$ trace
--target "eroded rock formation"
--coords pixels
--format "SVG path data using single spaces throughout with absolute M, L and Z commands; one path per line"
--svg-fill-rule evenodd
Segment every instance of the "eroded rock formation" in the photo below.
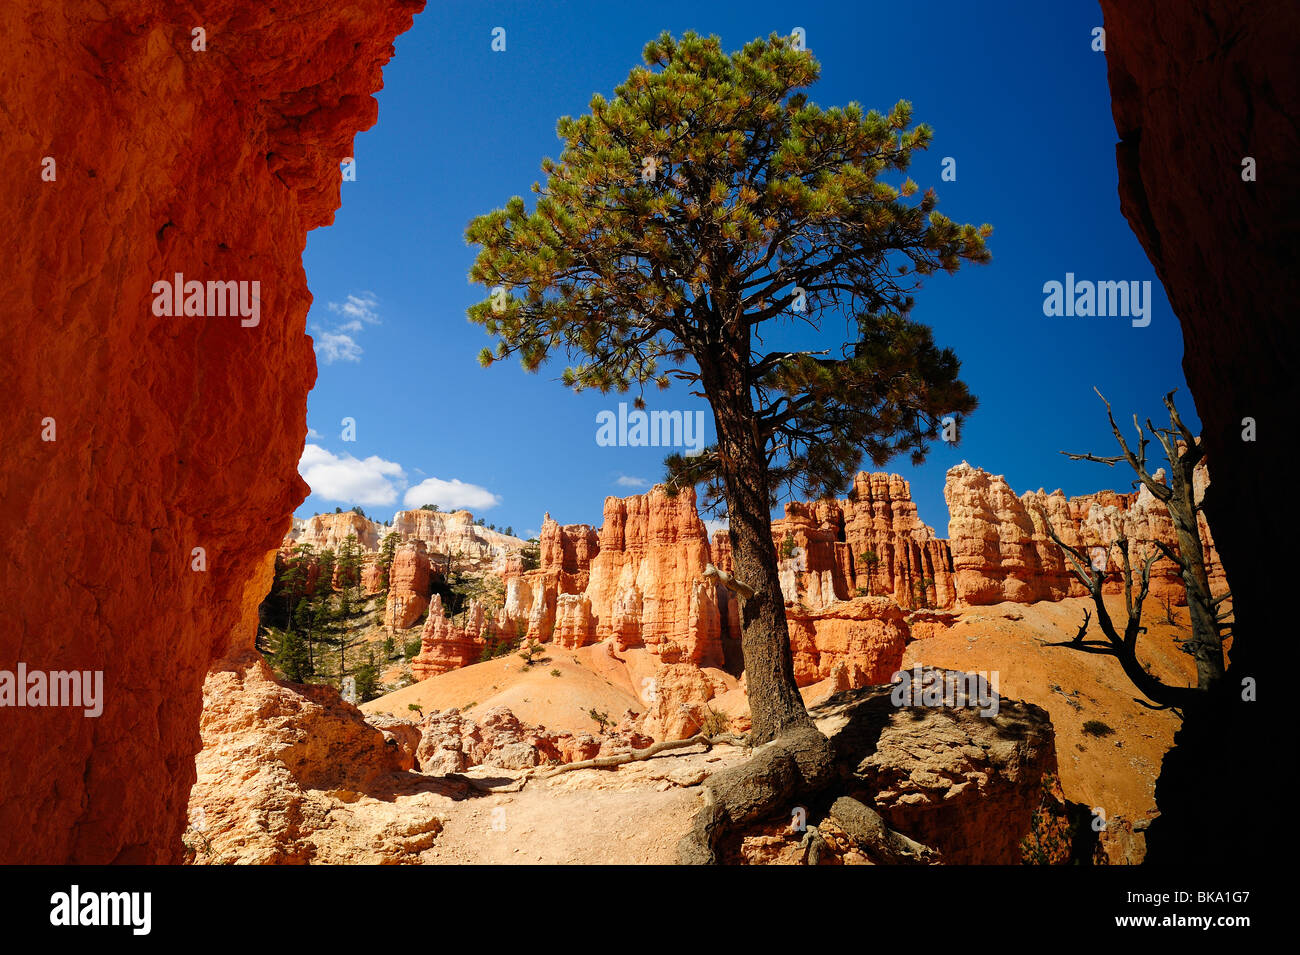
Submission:
M 493 561 L 521 548 L 526 542 L 477 524 L 472 513 L 464 510 L 449 512 L 412 510 L 396 512 L 390 524 L 379 523 L 352 512 L 316 515 L 303 519 L 295 519 L 284 541 L 285 546 L 310 543 L 318 552 L 327 548 L 337 550 L 350 533 L 355 535 L 363 551 L 376 551 L 388 533 L 396 533 L 402 541 L 422 540 L 430 554 L 474 562 Z
M 389 627 L 404 629 L 414 625 L 423 615 L 428 607 L 431 590 L 430 562 L 423 539 L 416 539 L 399 545 L 396 549 L 389 573 L 389 584 L 384 612 L 384 624 Z
M 1122 556 L 1112 544 L 1126 538 L 1133 568 L 1154 550 L 1154 540 L 1178 547 L 1169 510 L 1145 488 L 1129 493 L 1106 491 L 1067 499 L 1062 492 L 1029 492 L 1017 497 L 1003 478 L 963 463 L 948 470 L 944 493 L 950 512 L 949 536 L 956 594 L 964 604 L 981 605 L 1007 601 L 1025 603 L 1087 595 L 1084 587 L 1073 575 L 1062 552 L 1046 533 L 1043 514 L 1064 542 L 1086 553 L 1092 567 L 1107 571 L 1104 593 L 1119 593 L 1123 591 Z M 1152 565 L 1150 598 L 1185 605 L 1187 591 L 1175 565 L 1163 557 Z M 1228 588 L 1208 525 L 1202 522 L 1202 535 L 1212 590 L 1219 592 Z M 1203 466 L 1196 472 L 1202 490 L 1209 480 Z
M 339 160 L 352 154 L 353 135 L 375 123 L 382 68 L 424 0 L 284 0 L 271 5 L 202 0 L 183 11 L 160 0 L 69 0 L 34 13 L 23 4 L 0 7 L 0 100 L 4 102 L 0 202 L 14 220 L 0 284 L 0 311 L 8 318 L 0 365 L 12 411 L 0 418 L 0 436 L 9 457 L 4 484 L 10 610 L 0 631 L 0 667 L 103 670 L 105 702 L 98 720 L 67 709 L 7 709 L 0 743 L 6 783 L 0 793 L 0 862 L 178 862 L 199 734 L 201 684 L 232 632 L 251 643 L 248 585 L 260 576 L 306 490 L 295 469 L 306 436 L 305 404 L 316 366 L 304 322 L 311 299 L 300 259 L 307 231 L 330 223 L 340 198 Z M 187 281 L 257 283 L 258 317 L 158 317 L 153 284 L 179 275 Z M 204 26 L 207 51 L 194 50 L 192 28 Z M 57 535 L 30 533 L 32 526 L 58 527 Z
M 492 618 L 478 600 L 470 600 L 462 612 L 453 619 L 446 615 L 441 595 L 435 593 L 428 604 L 428 615 L 421 634 L 421 651 L 411 662 L 412 673 L 417 681 L 480 661 L 489 643 L 507 631 L 507 623 L 502 617 Z
M 261 864 L 378 862 L 390 855 L 402 858 L 413 849 L 432 842 L 442 825 L 433 811 L 418 823 L 377 806 L 372 818 L 352 813 L 349 823 L 342 823 L 337 809 L 366 793 L 386 793 L 400 783 L 399 774 L 410 767 L 398 741 L 370 724 L 331 687 L 284 684 L 276 680 L 257 653 L 233 657 L 211 672 L 205 684 L 201 729 L 204 745 L 197 759 L 197 780 L 190 794 L 187 843 L 198 863 L 219 863 L 235 852 L 241 862 Z

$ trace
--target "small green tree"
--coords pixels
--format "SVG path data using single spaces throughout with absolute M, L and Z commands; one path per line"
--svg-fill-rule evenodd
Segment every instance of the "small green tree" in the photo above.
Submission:
M 278 633 L 278 645 L 272 658 L 272 664 L 285 678 L 293 682 L 303 683 L 311 676 L 312 671 L 306 642 L 300 634 L 291 630 Z
M 524 661 L 525 667 L 529 667 L 537 662 L 536 657 L 543 652 L 543 646 L 535 639 L 529 639 L 519 650 L 517 655 Z
M 607 711 L 599 711 L 592 707 L 587 712 L 588 717 L 592 719 L 597 725 L 598 731 L 602 734 L 606 733 L 612 722 Z
M 873 550 L 866 550 L 860 556 L 860 560 L 866 569 L 867 581 L 867 595 L 873 595 L 875 586 L 874 581 L 875 574 L 880 562 L 879 555 Z
M 391 567 L 395 557 L 395 552 L 401 537 L 395 532 L 389 532 L 381 541 L 377 559 L 377 565 L 379 572 L 381 593 L 386 592 L 390 584 L 390 575 Z
M 379 672 L 374 656 L 373 648 L 368 653 L 367 661 L 355 669 L 354 676 L 358 701 L 363 703 L 376 698 L 380 695 L 379 688 Z
M 277 579 L 277 584 L 285 603 L 285 617 L 288 629 L 292 629 L 297 625 L 300 605 L 305 601 L 310 576 L 317 559 L 313 546 L 307 542 L 295 546 L 289 554 L 283 558 L 282 568 Z
M 540 566 L 540 545 L 535 541 L 528 541 L 520 552 L 522 570 L 527 571 L 533 570 Z
M 479 357 L 485 365 L 515 354 L 530 372 L 561 351 L 573 361 L 561 381 L 576 390 L 636 391 L 641 408 L 646 387 L 666 388 L 673 379 L 691 384 L 712 406 L 717 443 L 698 456 L 668 458 L 669 488 L 704 483 L 708 500 L 726 502 L 734 579 L 741 587 L 742 646 L 756 743 L 811 724 L 796 684 L 769 516 L 781 488 L 828 496 L 845 489 L 864 454 L 879 466 L 901 451 L 920 464 L 947 416 L 956 431 L 976 403 L 961 380 L 956 355 L 935 345 L 929 328 L 908 318 L 922 277 L 990 259 L 984 241 L 992 227 L 956 224 L 936 211 L 937 197 L 904 176 L 915 151 L 928 148 L 933 134 L 924 124 L 911 127 L 911 105 L 902 100 L 884 115 L 857 105 L 822 110 L 801 91 L 816 81 L 820 67 L 808 51 L 775 34 L 727 55 L 716 37 L 663 34 L 644 48 L 645 68 L 636 67 L 611 99 L 594 96 L 587 115 L 561 118 L 556 130 L 565 143 L 559 160 L 545 159 L 534 212 L 518 196 L 468 225 L 467 240 L 481 248 L 469 276 L 489 293 L 468 315 L 498 341 Z M 847 329 L 825 348 L 766 350 L 764 327 L 802 321 L 817 335 Z

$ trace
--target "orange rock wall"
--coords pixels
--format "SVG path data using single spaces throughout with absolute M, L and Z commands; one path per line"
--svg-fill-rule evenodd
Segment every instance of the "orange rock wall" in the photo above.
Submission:
M 1122 536 L 1129 541 L 1130 563 L 1135 569 L 1159 540 L 1177 549 L 1176 535 L 1167 508 L 1144 488 L 1132 493 L 1101 492 L 1067 499 L 1062 492 L 1029 492 L 1017 497 L 1002 476 L 991 475 L 964 462 L 948 471 L 944 494 L 950 511 L 949 536 L 957 597 L 966 604 L 981 605 L 1007 601 L 1025 603 L 1086 595 L 1086 590 L 1070 571 L 1062 552 L 1045 531 L 1043 513 L 1063 542 L 1104 563 L 1108 576 L 1102 588 L 1107 593 L 1123 592 L 1122 555 L 1110 545 Z M 1151 566 L 1150 598 L 1186 605 L 1186 589 L 1174 563 L 1163 557 Z M 1227 590 L 1227 582 L 1207 524 L 1201 521 L 1201 534 L 1212 591 Z M 1209 479 L 1203 466 L 1197 470 L 1197 485 L 1204 491 Z
M 306 434 L 305 405 L 316 365 L 304 321 L 311 299 L 300 259 L 308 230 L 329 224 L 340 199 L 339 160 L 351 154 L 353 135 L 375 123 L 382 67 L 424 0 L 280 0 L 272 4 L 203 0 L 181 7 L 158 0 L 65 0 L 34 13 L 27 4 L 0 5 L 1 205 L 12 223 L 0 283 L 0 312 L 5 322 L 0 368 L 10 406 L 0 423 L 6 458 L 3 474 L 6 609 L 0 631 L 0 669 L 103 670 L 105 702 L 97 720 L 65 708 L 0 710 L 0 863 L 177 863 L 194 767 L 204 675 L 231 640 L 250 642 L 269 563 L 306 488 L 295 472 Z M 252 328 L 231 317 L 157 317 L 152 284 L 178 273 L 190 280 L 260 282 L 260 317 Z M 193 51 L 191 28 L 205 28 L 207 52 Z M 54 158 L 55 181 L 41 180 L 46 156 Z M 205 570 L 192 569 L 201 546 Z

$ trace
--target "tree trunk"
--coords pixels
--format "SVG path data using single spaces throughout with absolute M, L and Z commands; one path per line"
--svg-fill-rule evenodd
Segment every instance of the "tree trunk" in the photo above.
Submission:
M 705 389 L 713 407 L 727 505 L 734 578 L 755 590 L 752 598 L 739 598 L 742 616 L 742 648 L 752 722 L 751 741 L 756 744 L 769 741 L 793 729 L 813 725 L 794 680 L 792 655 L 770 523 L 770 500 L 766 455 L 756 428 L 751 395 L 745 376 L 747 354 L 733 343 L 727 354 L 711 353 L 700 363 Z
M 1212 690 L 1224 676 L 1225 670 L 1221 635 L 1217 622 L 1205 566 L 1204 551 L 1196 518 L 1193 468 L 1177 461 L 1170 467 L 1173 496 L 1167 503 L 1175 528 L 1179 552 L 1184 562 L 1182 575 L 1185 583 L 1192 632 L 1191 647 L 1196 664 L 1199 690 Z

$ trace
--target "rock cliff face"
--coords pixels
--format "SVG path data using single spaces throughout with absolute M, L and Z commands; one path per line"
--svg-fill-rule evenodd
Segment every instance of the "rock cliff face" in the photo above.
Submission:
M 411 662 L 412 675 L 419 680 L 478 662 L 489 641 L 503 630 L 504 621 L 491 619 L 482 605 L 477 600 L 470 600 L 464 611 L 454 620 L 446 616 L 440 594 L 434 594 L 428 606 L 428 616 L 421 635 L 421 651 Z
M 787 602 L 800 604 L 814 611 L 854 596 L 891 596 L 904 608 L 947 605 L 954 600 L 951 560 L 945 543 L 935 538 L 934 530 L 920 522 L 908 482 L 895 474 L 858 472 L 847 499 L 787 503 L 784 519 L 773 523 L 773 534 L 781 561 L 782 586 Z
M 376 552 L 387 533 L 395 532 L 404 540 L 421 540 L 430 554 L 449 555 L 473 561 L 495 560 L 523 547 L 524 541 L 475 524 L 474 515 L 468 511 L 442 512 L 416 510 L 396 512 L 390 525 L 381 524 L 351 512 L 317 515 L 304 519 L 295 519 L 283 543 L 287 547 L 297 544 L 310 544 L 318 551 L 328 548 L 336 550 L 349 534 L 355 534 L 363 550 Z
M 388 530 L 394 531 L 403 537 L 423 540 L 431 553 L 481 560 L 495 559 L 524 546 L 523 540 L 474 524 L 474 514 L 468 511 L 438 512 L 421 510 L 397 511 Z
M 404 629 L 416 623 L 428 608 L 431 589 L 430 561 L 423 540 L 416 539 L 402 544 L 397 547 L 389 574 L 389 584 L 384 614 L 384 625 L 390 627 Z
M 1294 67 L 1296 35 L 1300 35 L 1300 7 L 1286 0 L 1193 0 L 1170 7 L 1149 2 L 1102 0 L 1107 42 L 1106 56 L 1116 129 L 1120 206 L 1161 280 L 1183 330 L 1185 374 L 1196 404 L 1214 480 L 1205 507 L 1234 590 L 1234 663 L 1251 674 L 1274 596 L 1286 589 L 1274 509 L 1260 504 L 1276 498 L 1276 476 L 1289 472 L 1289 404 L 1276 398 L 1293 390 L 1293 357 L 1300 349 L 1293 304 L 1300 299 L 1300 272 L 1295 263 L 1295 232 L 1300 213 L 1300 77 Z M 1254 160 L 1253 182 L 1243 180 L 1243 161 Z M 1247 439 L 1248 418 L 1255 432 Z
M 358 543 L 363 550 L 375 551 L 379 547 L 382 527 L 369 519 L 350 511 L 337 514 L 321 514 L 305 519 L 294 519 L 290 530 L 284 541 L 285 546 L 304 544 L 312 546 L 317 552 L 327 549 L 337 551 L 349 535 L 357 536 Z
M 1098 568 L 1105 566 L 1108 576 L 1103 588 L 1106 593 L 1123 592 L 1122 556 L 1110 545 L 1122 537 L 1129 541 L 1130 561 L 1135 565 L 1152 551 L 1154 540 L 1176 547 L 1176 537 L 1168 510 L 1144 488 L 1132 493 L 1101 492 L 1067 499 L 1059 490 L 1047 495 L 1041 490 L 1017 497 L 1002 476 L 991 475 L 964 462 L 948 471 L 944 494 L 950 511 L 949 534 L 956 596 L 966 604 L 981 605 L 1008 601 L 1025 603 L 1086 595 L 1086 590 L 1072 575 L 1060 550 L 1045 532 L 1043 513 L 1064 542 L 1085 552 Z M 1162 558 L 1152 566 L 1150 598 L 1186 604 L 1186 589 L 1173 563 Z M 1212 590 L 1219 592 L 1228 587 L 1208 525 L 1202 523 L 1202 535 Z M 1200 468 L 1198 484 L 1208 485 L 1206 471 Z
M 201 729 L 204 745 L 197 761 L 197 780 L 190 795 L 187 845 L 198 863 L 220 863 L 235 855 L 244 863 L 267 864 L 380 862 L 428 844 L 441 829 L 440 820 L 430 812 L 420 822 L 377 811 L 374 821 L 356 815 L 340 824 L 339 808 L 369 791 L 393 791 L 406 767 L 400 744 L 387 745 L 385 733 L 370 724 L 331 687 L 281 684 L 258 655 L 252 651 L 225 661 L 210 673 L 205 684 Z M 330 850 L 340 844 L 348 846 L 342 855 Z M 374 831 L 358 834 L 359 822 Z
M 842 689 L 889 681 L 909 640 L 927 635 L 939 622 L 920 620 L 914 633 L 908 617 L 956 605 L 1053 600 L 1086 595 L 1045 531 L 1040 509 L 1067 543 L 1087 549 L 1127 537 L 1135 561 L 1157 540 L 1177 546 L 1168 511 L 1146 491 L 1123 494 L 1107 491 L 1068 499 L 1060 492 L 1015 494 L 1003 478 L 963 464 L 949 471 L 945 492 L 951 515 L 949 540 L 941 540 L 918 517 L 908 483 L 897 475 L 859 472 L 846 499 L 789 503 L 784 517 L 771 524 L 800 686 L 834 677 Z M 741 673 L 739 605 L 731 593 L 702 576 L 707 563 L 731 571 L 727 533 L 716 532 L 711 542 L 698 515 L 693 489 L 670 498 L 658 487 L 646 495 L 606 499 L 602 527 L 558 524 L 547 515 L 540 536 L 540 566 L 526 572 L 517 558 L 504 564 L 505 608 L 496 622 L 476 613 L 457 626 L 441 620 L 430 622 L 416 675 L 438 673 L 479 659 L 489 633 L 525 631 L 530 638 L 574 648 L 609 639 L 617 651 L 645 647 L 664 665 L 684 663 Z M 1167 560 L 1154 566 L 1150 598 L 1185 604 L 1185 589 Z M 1203 530 L 1212 588 L 1227 588 L 1207 525 Z M 1122 591 L 1119 554 L 1109 553 L 1107 592 Z
M 707 532 L 698 515 L 693 487 L 670 498 L 658 487 L 647 494 L 625 498 L 606 498 L 597 554 L 591 561 L 590 579 L 586 590 L 598 640 L 614 634 L 620 649 L 644 645 L 664 663 L 692 663 L 702 667 L 722 665 L 721 626 L 716 585 L 701 576 L 710 556 Z
M 613 637 L 619 650 L 645 646 L 664 663 L 686 662 L 702 666 L 722 666 L 724 618 L 717 586 L 701 576 L 711 557 L 707 532 L 698 514 L 694 489 L 686 489 L 673 498 L 657 487 L 646 495 L 605 499 L 603 527 L 598 531 L 587 525 L 559 525 L 547 515 L 540 534 L 540 567 L 518 575 L 507 574 L 506 612 L 513 620 L 527 620 L 528 636 L 543 640 L 555 639 L 563 646 L 576 647 Z
M 296 475 L 315 363 L 304 320 L 311 300 L 300 259 L 308 230 L 329 224 L 340 199 L 339 160 L 352 154 L 353 135 L 375 123 L 382 67 L 424 0 L 285 0 L 272 4 L 201 0 L 184 11 L 161 0 L 67 0 L 34 13 L 23 3 L 0 7 L 0 99 L 4 104 L 0 203 L 14 222 L 0 280 L 0 311 L 8 320 L 0 364 L 12 410 L 0 418 L 0 436 L 9 458 L 3 481 L 11 606 L 0 633 L 0 668 L 102 670 L 105 708 L 97 720 L 54 708 L 6 710 L 0 746 L 6 781 L 0 793 L 0 861 L 36 863 L 178 862 L 198 731 L 203 677 L 231 638 L 252 640 L 246 587 L 263 572 L 306 488 Z M 155 315 L 154 284 L 183 281 L 242 282 L 258 318 Z M 206 51 L 196 51 L 192 30 L 206 30 Z M 28 532 L 36 525 L 60 528 L 55 536 Z
M 836 675 L 838 689 L 886 684 L 899 666 L 910 635 L 904 612 L 893 599 L 885 597 L 862 597 L 839 603 L 816 612 L 805 612 L 792 608 L 787 612 L 796 679 L 799 685 L 808 685 Z

